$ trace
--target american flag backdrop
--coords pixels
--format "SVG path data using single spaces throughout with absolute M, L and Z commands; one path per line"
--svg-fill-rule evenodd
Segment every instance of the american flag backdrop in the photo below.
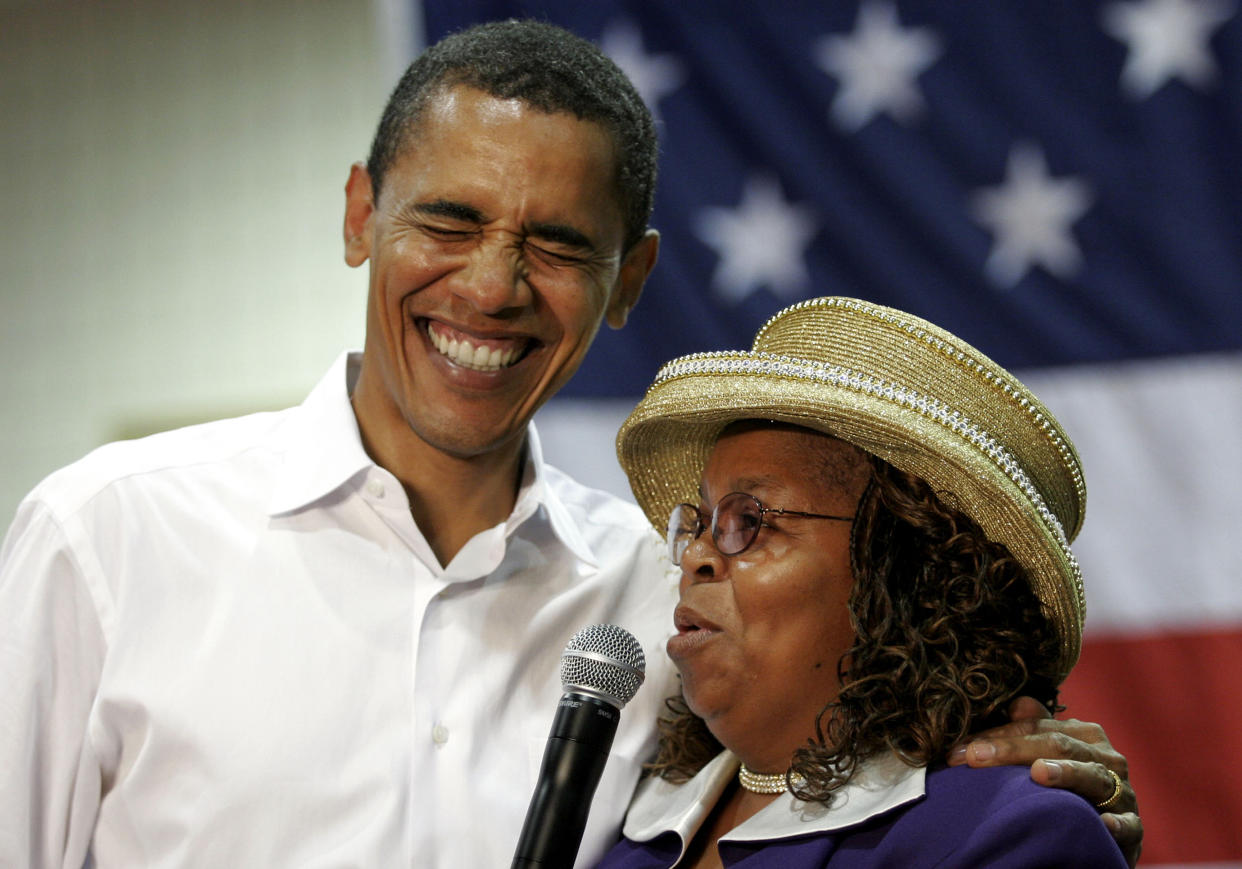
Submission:
M 557 22 L 600 44 L 630 75 L 657 116 L 663 152 L 654 226 L 662 232 L 660 262 L 628 327 L 602 333 L 578 376 L 539 419 L 553 462 L 623 492 L 610 445 L 617 425 L 665 360 L 691 351 L 747 347 L 757 327 L 776 309 L 808 295 L 850 295 L 910 311 L 950 329 L 1023 378 L 1061 419 L 1084 459 L 1089 494 L 1086 527 L 1075 545 L 1088 586 L 1088 634 L 1081 662 L 1062 694 L 1071 716 L 1101 722 L 1129 760 L 1147 832 L 1142 865 L 1242 865 L 1242 316 L 1242 15 L 1238 0 L 868 0 L 771 2 L 660 0 L 424 0 L 421 7 L 427 41 L 479 20 L 531 16 Z

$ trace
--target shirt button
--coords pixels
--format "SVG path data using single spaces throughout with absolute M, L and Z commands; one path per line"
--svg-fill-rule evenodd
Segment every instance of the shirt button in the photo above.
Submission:
M 380 481 L 372 479 L 367 482 L 366 487 L 367 493 L 373 497 L 378 498 L 382 498 L 384 491 L 384 486 Z
M 449 731 L 447 727 L 442 724 L 437 724 L 433 727 L 432 734 L 433 741 L 438 745 L 442 745 L 446 743 L 449 737 Z

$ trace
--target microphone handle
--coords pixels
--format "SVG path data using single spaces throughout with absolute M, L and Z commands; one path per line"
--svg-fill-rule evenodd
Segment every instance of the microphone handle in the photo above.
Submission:
M 583 694 L 565 693 L 560 700 L 543 758 L 539 775 L 515 853 L 512 869 L 572 869 L 580 844 L 594 792 L 602 774 L 619 720 L 620 710 L 607 702 Z

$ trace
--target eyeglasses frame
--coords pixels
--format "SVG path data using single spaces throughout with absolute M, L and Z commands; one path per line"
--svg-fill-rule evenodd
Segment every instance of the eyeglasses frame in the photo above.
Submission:
M 682 502 L 675 505 L 670 512 L 666 537 L 669 548 L 669 555 L 674 564 L 680 564 L 681 557 L 677 557 L 675 541 L 672 534 L 672 525 L 673 517 L 681 512 L 683 508 L 689 508 L 696 515 L 696 525 L 681 551 L 683 558 L 687 548 L 710 527 L 713 544 L 719 553 L 727 557 L 739 555 L 751 547 L 758 538 L 760 529 L 766 526 L 765 517 L 769 514 L 802 518 L 812 518 L 853 522 L 855 517 L 848 517 L 779 508 L 768 507 L 757 497 L 747 492 L 733 491 L 720 498 L 712 510 L 710 526 L 704 522 L 703 511 L 697 506 L 687 502 Z M 733 552 L 726 552 L 721 547 L 718 540 L 718 519 L 720 506 L 735 495 L 747 498 L 757 506 L 759 513 L 759 521 L 749 539 L 742 547 Z

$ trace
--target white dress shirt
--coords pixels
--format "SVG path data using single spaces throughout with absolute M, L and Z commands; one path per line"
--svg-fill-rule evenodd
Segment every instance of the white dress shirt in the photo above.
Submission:
M 42 482 L 21 505 L 0 559 L 0 865 L 19 867 L 343 867 L 502 867 L 510 864 L 558 699 L 560 653 L 575 630 L 594 623 L 621 624 L 640 640 L 647 658 L 647 682 L 624 711 L 579 855 L 580 866 L 592 863 L 614 839 L 643 761 L 654 747 L 654 719 L 675 682 L 663 648 L 677 591 L 661 543 L 636 507 L 578 484 L 543 462 L 535 429 L 529 429 L 525 477 L 510 519 L 478 534 L 443 568 L 412 519 L 401 483 L 365 455 L 348 398 L 359 358 L 342 357 L 300 407 L 202 425 L 102 448 Z

